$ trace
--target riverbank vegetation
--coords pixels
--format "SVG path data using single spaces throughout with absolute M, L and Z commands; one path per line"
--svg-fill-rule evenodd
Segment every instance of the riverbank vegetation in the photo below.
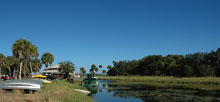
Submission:
M 215 85 L 220 85 L 220 78 L 216 77 L 174 77 L 158 76 L 99 76 L 98 79 L 103 80 L 109 80 L 120 81 L 124 82 L 122 81 L 131 82 L 149 82 L 166 83 L 170 83 L 187 84 L 203 84 L 212 85 L 210 84 Z
M 142 84 L 155 87 L 166 88 L 172 87 L 181 88 L 191 89 L 206 90 L 216 90 L 220 91 L 220 86 L 219 88 L 220 82 L 220 78 L 218 77 L 176 77 L 158 76 L 99 76 L 98 79 L 101 80 L 110 80 L 114 82 L 114 83 L 121 84 Z
M 21 91 L 16 90 L 11 92 L 0 90 L 0 94 L 1 98 L 0 97 L 0 102 L 94 102 L 94 100 L 85 94 L 77 91 L 74 89 L 82 89 L 86 90 L 86 89 L 82 87 L 78 84 L 73 84 L 67 83 L 67 82 L 63 80 L 64 81 L 53 81 L 53 83 L 51 84 L 46 84 L 42 86 L 40 91 L 33 94 L 32 93 L 26 94 Z
M 208 53 L 205 53 L 199 52 L 191 54 L 183 55 L 169 55 L 165 56 L 159 55 L 153 55 L 147 56 L 139 60 L 123 61 L 118 61 L 120 62 L 113 61 L 113 66 L 108 66 L 108 70 L 107 74 L 111 76 L 126 75 L 133 75 L 154 76 L 165 76 L 186 77 L 208 77 L 212 76 L 215 77 L 215 76 L 219 77 L 220 75 L 220 49 L 219 47 L 216 51 L 212 51 Z
M 44 85 L 41 89 L 39 93 L 38 94 L 42 95 L 45 99 L 46 101 L 51 102 L 94 102 L 93 99 L 88 96 L 87 96 L 83 93 L 77 91 L 74 89 L 82 89 L 86 90 L 86 89 L 82 87 L 78 84 L 72 84 L 68 83 L 65 81 L 54 81 L 53 84 Z

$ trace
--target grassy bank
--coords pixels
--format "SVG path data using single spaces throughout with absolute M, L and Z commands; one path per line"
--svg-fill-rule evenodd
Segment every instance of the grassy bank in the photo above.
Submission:
M 80 92 L 74 90 L 77 89 L 86 89 L 77 84 L 72 84 L 68 83 L 65 81 L 53 81 L 53 83 L 51 84 L 46 84 L 42 86 L 40 91 L 36 93 L 32 94 L 26 94 L 22 92 L 24 91 L 19 91 L 17 90 L 10 92 L 2 90 L 0 90 L 0 94 L 1 98 L 0 97 L 0 102 L 94 102 L 94 100 L 88 96 Z
M 175 77 L 157 76 L 99 76 L 98 79 L 103 80 L 110 80 L 121 81 L 125 81 L 142 82 L 152 82 L 167 83 L 171 83 L 188 84 L 204 84 L 211 85 L 209 84 L 216 85 L 220 85 L 220 78 L 216 77 L 185 77 L 181 78 Z
M 171 77 L 153 76 L 99 76 L 98 79 L 103 80 L 112 80 L 119 85 L 128 84 L 143 84 L 156 87 L 167 88 L 171 87 L 180 88 L 192 89 L 203 90 L 216 90 L 220 91 L 220 78 L 214 77 L 195 77 L 185 78 L 187 77 L 181 78 Z
M 51 84 L 48 84 L 43 86 L 40 91 L 39 94 L 42 94 L 40 95 L 44 96 L 45 100 L 49 102 L 94 102 L 93 99 L 92 99 L 88 96 L 87 96 L 84 94 L 74 90 L 77 89 L 85 89 L 77 84 L 72 84 L 68 83 L 65 81 L 55 81 Z

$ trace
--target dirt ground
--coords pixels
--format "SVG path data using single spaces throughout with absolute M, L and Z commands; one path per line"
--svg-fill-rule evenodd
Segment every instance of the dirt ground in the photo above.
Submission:
M 28 93 L 24 93 L 24 91 L 22 90 L 11 90 L 13 91 L 0 90 L 0 102 L 45 102 L 44 97 L 43 97 L 37 93 L 31 93 L 33 92 Z

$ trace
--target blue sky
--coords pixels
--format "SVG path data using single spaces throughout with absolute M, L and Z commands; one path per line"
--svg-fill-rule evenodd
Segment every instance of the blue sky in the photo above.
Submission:
M 220 0 L 0 0 L 0 33 L 1 37 L 0 44 L 0 52 L 7 56 L 12 55 L 11 46 L 17 39 L 24 38 L 30 41 L 38 47 L 40 56 L 45 52 L 51 52 L 55 57 L 54 65 L 61 61 L 70 60 L 75 64 L 77 68 L 84 67 L 88 70 L 92 64 L 102 64 L 106 70 L 107 65 L 111 65 L 113 60 L 130 60 L 143 58 L 144 56 L 156 54 L 164 55 L 171 54 L 185 54 L 197 52 L 209 52 L 220 47 Z

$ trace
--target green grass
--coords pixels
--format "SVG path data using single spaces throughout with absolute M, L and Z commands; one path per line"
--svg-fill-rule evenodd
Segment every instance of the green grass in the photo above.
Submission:
M 188 84 L 204 84 L 209 85 L 211 84 L 216 85 L 220 85 L 220 78 L 216 77 L 181 77 L 183 78 L 174 77 L 158 76 L 99 76 L 98 79 L 103 80 L 107 80 L 124 81 L 141 82 L 152 82 L 167 83 L 171 83 Z
M 94 102 L 94 100 L 88 96 L 80 92 L 74 90 L 77 89 L 83 89 L 87 90 L 86 89 L 82 87 L 78 84 L 72 84 L 68 83 L 65 81 L 53 81 L 53 83 L 51 84 L 47 84 L 42 86 L 40 92 L 36 94 L 39 94 L 43 96 L 47 102 Z
M 130 84 L 128 83 L 135 84 L 143 84 L 156 87 L 167 88 L 171 87 L 182 88 L 190 89 L 203 90 L 216 90 L 220 91 L 220 78 L 216 77 L 185 77 L 181 78 L 160 76 L 99 76 L 98 79 L 103 80 L 112 80 L 116 83 L 120 85 L 121 84 Z
M 11 92 L 6 91 L 4 90 L 0 90 L 0 102 L 94 102 L 94 100 L 85 94 L 74 90 L 77 89 L 82 89 L 86 90 L 86 89 L 80 86 L 79 83 L 80 82 L 77 82 L 73 84 L 67 83 L 66 80 L 62 80 L 64 81 L 54 81 L 50 84 L 45 84 L 41 87 L 40 91 L 33 94 L 32 93 L 26 94 L 25 94 L 23 90 L 14 90 Z

